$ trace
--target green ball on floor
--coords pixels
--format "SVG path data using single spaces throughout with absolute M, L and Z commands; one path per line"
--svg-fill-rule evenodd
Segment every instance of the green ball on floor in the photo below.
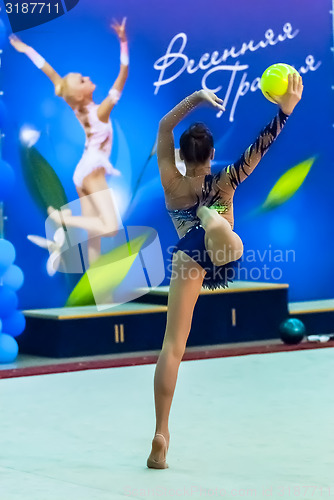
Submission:
M 302 321 L 296 318 L 290 318 L 285 320 L 281 323 L 279 328 L 280 336 L 281 340 L 286 344 L 290 345 L 294 345 L 300 343 L 303 339 L 306 333 L 306 328 Z

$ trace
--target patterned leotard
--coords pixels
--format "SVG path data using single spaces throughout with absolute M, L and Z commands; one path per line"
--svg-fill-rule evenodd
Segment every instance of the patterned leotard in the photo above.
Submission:
M 111 152 L 113 135 L 112 125 L 110 120 L 106 123 L 102 122 L 98 117 L 97 112 L 99 105 L 93 102 L 81 109 L 74 111 L 86 134 L 85 149 L 83 155 L 76 168 L 73 176 L 73 180 L 76 186 L 81 187 L 84 178 L 96 168 L 104 167 L 107 174 L 120 175 L 119 171 L 113 167 L 109 160 Z
M 201 176 L 192 179 L 184 177 L 181 173 L 175 172 L 175 176 L 165 190 L 166 206 L 179 236 L 183 236 L 194 226 L 200 223 L 196 215 L 197 208 L 204 205 L 215 208 L 230 224 L 233 229 L 234 224 L 233 209 L 233 197 L 237 187 L 254 169 L 281 131 L 286 122 L 288 116 L 280 110 L 273 120 L 263 129 L 254 143 L 245 151 L 237 162 L 226 167 L 215 175 L 211 174 Z

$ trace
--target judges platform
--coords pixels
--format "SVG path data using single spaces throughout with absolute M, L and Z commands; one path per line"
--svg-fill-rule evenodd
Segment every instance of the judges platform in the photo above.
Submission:
M 27 321 L 26 330 L 18 339 L 21 353 L 52 357 L 68 357 L 156 350 L 161 348 L 165 331 L 169 286 L 163 286 L 153 289 L 139 289 L 142 294 L 136 301 L 120 305 L 105 305 L 102 311 L 94 305 L 90 306 L 27 310 L 23 311 Z M 192 326 L 187 346 L 197 346 L 258 341 L 269 339 L 279 339 L 279 324 L 289 316 L 288 301 L 288 284 L 236 281 L 226 289 L 210 290 L 202 289 L 194 311 Z

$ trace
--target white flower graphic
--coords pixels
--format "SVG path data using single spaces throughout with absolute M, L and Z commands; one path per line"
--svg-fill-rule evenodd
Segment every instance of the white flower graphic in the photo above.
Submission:
M 53 276 L 57 271 L 60 265 L 61 261 L 61 255 L 63 247 L 66 241 L 65 232 L 63 227 L 59 227 L 54 234 L 53 241 L 47 239 L 43 237 L 35 235 L 27 235 L 28 240 L 42 248 L 48 249 L 50 253 L 46 266 L 47 272 L 49 276 Z

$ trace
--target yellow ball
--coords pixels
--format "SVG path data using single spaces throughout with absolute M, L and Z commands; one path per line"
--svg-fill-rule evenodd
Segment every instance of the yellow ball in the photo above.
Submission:
M 287 91 L 288 87 L 288 75 L 295 73 L 299 76 L 298 71 L 290 65 L 283 63 L 278 63 L 273 65 L 266 69 L 261 78 L 260 85 L 261 90 L 264 96 L 271 102 L 275 103 L 275 97 L 284 95 Z

